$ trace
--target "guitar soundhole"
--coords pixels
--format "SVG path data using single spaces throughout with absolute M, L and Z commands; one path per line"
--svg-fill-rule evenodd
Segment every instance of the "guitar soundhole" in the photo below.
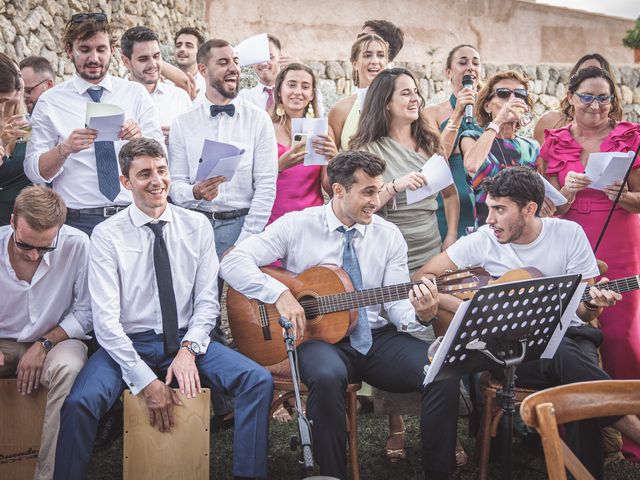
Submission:
M 321 314 L 318 309 L 319 307 L 316 297 L 309 295 L 303 295 L 297 299 L 305 311 L 305 315 L 307 322 L 313 324 L 320 320 Z

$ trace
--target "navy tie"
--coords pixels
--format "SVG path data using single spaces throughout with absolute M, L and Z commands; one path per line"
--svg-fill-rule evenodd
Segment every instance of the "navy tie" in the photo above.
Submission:
M 97 141 L 93 143 L 96 160 L 96 166 L 98 178 L 99 191 L 112 202 L 120 192 L 120 185 L 118 177 L 118 171 L 117 160 L 113 141 Z M 99 103 L 103 93 L 103 86 L 96 89 L 88 89 L 87 92 L 94 102 Z
M 164 339 L 164 348 L 166 356 L 173 356 L 178 352 L 179 346 L 178 323 L 177 309 L 174 289 L 173 287 L 171 267 L 167 247 L 163 237 L 163 228 L 166 223 L 164 220 L 157 223 L 147 223 L 146 226 L 149 227 L 155 236 L 153 253 L 154 259 L 154 267 L 162 316 L 162 320 Z
M 226 113 L 231 117 L 233 117 L 235 113 L 235 106 L 232 104 L 229 104 L 225 105 L 211 105 L 210 108 L 210 113 L 212 117 L 216 117 L 218 114 L 222 113 Z
M 343 252 L 343 262 L 342 267 L 347 273 L 350 276 L 354 289 L 358 291 L 362 290 L 362 278 L 358 260 L 352 244 L 353 239 L 356 229 L 347 230 L 342 226 L 336 229 L 345 235 L 345 244 Z M 372 346 L 372 335 L 365 307 L 359 308 L 357 325 L 350 335 L 350 343 L 353 348 L 361 354 L 366 355 Z

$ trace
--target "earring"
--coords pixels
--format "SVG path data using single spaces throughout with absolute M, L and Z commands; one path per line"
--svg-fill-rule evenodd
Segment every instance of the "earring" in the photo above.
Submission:
M 284 108 L 283 108 L 282 104 L 278 104 L 277 108 L 276 108 L 275 112 L 278 117 L 283 117 L 285 114 Z
M 307 118 L 314 118 L 315 116 L 314 110 L 312 105 L 310 102 L 307 107 L 307 110 L 305 116 Z

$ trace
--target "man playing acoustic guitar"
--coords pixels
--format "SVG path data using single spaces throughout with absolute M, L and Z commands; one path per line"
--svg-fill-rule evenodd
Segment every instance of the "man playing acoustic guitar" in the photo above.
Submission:
M 577 223 L 555 218 L 542 218 L 538 216 L 545 197 L 543 182 L 533 170 L 522 167 L 511 167 L 484 181 L 483 186 L 488 195 L 486 201 L 489 211 L 486 224 L 476 232 L 460 239 L 444 252 L 432 258 L 415 275 L 440 275 L 446 271 L 479 265 L 496 278 L 516 268 L 535 267 L 545 276 L 572 274 L 582 274 L 583 279 L 591 283 L 599 273 L 596 260 L 583 230 Z M 598 366 L 598 347 L 602 340 L 601 331 L 586 324 L 595 319 L 603 307 L 612 306 L 622 297 L 618 292 L 592 287 L 588 290 L 592 299 L 581 303 L 554 357 L 550 359 L 527 362 L 517 367 L 516 385 L 537 389 L 583 381 L 603 380 L 611 378 Z M 603 477 L 603 447 L 600 429 L 613 422 L 614 418 L 603 418 L 566 424 L 567 444 L 596 479 Z M 634 415 L 618 419 L 613 425 L 636 442 L 640 436 L 640 421 Z M 448 318 L 447 313 L 455 312 L 462 300 L 451 295 L 441 293 L 439 317 Z M 434 322 L 435 329 L 443 329 L 447 326 L 437 325 L 440 319 Z
M 431 321 L 437 310 L 437 292 L 434 285 L 426 279 L 409 292 L 408 298 L 383 304 L 389 320 L 381 317 L 381 305 L 358 308 L 360 320 L 348 336 L 333 345 L 324 341 L 312 339 L 300 344 L 304 339 L 306 321 L 303 307 L 284 284 L 260 271 L 259 267 L 280 259 L 287 270 L 298 274 L 320 264 L 339 265 L 348 273 L 356 291 L 408 282 L 407 247 L 398 227 L 373 214 L 379 206 L 379 192 L 383 185 L 384 161 L 369 153 L 346 150 L 329 162 L 328 174 L 334 198 L 326 205 L 286 214 L 261 233 L 244 240 L 222 260 L 221 275 L 233 288 L 251 298 L 275 305 L 279 313 L 295 326 L 299 340 L 298 355 L 301 379 L 308 387 L 307 413 L 313 424 L 314 454 L 323 475 L 346 478 L 346 447 L 345 390 L 348 383 L 363 380 L 381 389 L 393 392 L 422 391 L 423 366 L 427 363 L 428 344 L 401 331 L 418 316 L 423 321 Z M 433 383 L 423 393 L 421 408 L 423 464 L 427 479 L 446 479 L 455 469 L 455 448 L 459 378 Z

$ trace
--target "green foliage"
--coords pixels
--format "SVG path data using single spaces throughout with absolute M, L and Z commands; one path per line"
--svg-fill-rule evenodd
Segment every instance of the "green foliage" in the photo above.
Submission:
M 622 41 L 623 45 L 628 48 L 640 48 L 640 17 L 638 17 L 633 28 L 627 31 L 625 36 Z

